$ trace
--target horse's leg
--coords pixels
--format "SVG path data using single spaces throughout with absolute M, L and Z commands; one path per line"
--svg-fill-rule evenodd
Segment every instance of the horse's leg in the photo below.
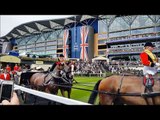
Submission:
M 151 99 L 146 97 L 144 98 L 145 100 L 147 105 L 150 105 L 149 99 Z M 147 93 L 152 92 L 150 91 L 145 87 L 144 93 L 146 93 L 149 92 Z M 155 104 L 155 101 L 152 99 L 153 104 Z
M 68 98 L 70 98 L 71 93 L 71 89 L 67 91 L 68 93 Z
M 63 88 L 60 88 L 61 93 L 64 98 L 65 96 L 65 90 L 64 92 Z
M 114 96 L 104 94 L 100 94 L 99 97 L 99 104 L 102 105 L 113 105 L 114 97 Z

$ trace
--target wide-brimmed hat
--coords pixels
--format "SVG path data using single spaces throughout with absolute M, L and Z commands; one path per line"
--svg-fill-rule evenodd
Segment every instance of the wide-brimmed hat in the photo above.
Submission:
M 147 46 L 154 47 L 156 46 L 150 42 L 146 42 L 144 46 L 145 47 Z

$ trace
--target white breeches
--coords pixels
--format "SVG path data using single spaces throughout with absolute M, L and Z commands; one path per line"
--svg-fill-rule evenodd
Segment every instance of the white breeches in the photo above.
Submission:
M 143 71 L 144 76 L 145 75 L 148 74 L 155 75 L 157 72 L 157 68 L 155 67 L 144 66 Z

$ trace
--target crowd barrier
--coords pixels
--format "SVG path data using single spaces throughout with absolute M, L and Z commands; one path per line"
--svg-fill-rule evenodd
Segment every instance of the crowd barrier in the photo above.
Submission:
M 39 91 L 28 88 L 14 84 L 14 90 L 20 90 L 27 93 L 40 97 L 53 101 L 64 104 L 65 105 L 91 105 L 91 104 L 79 101 L 76 100 L 63 97 L 51 94 Z

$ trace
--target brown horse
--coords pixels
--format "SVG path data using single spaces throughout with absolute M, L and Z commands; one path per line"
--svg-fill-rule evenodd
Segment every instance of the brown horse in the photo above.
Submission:
M 157 93 L 158 95 L 151 94 L 154 96 L 147 96 L 148 95 L 152 95 L 148 93 L 146 95 L 146 97 L 144 91 L 145 91 L 145 87 L 143 84 L 143 77 L 133 76 L 127 76 L 113 75 L 111 76 L 98 81 L 95 85 L 94 90 L 98 90 L 92 92 L 88 102 L 92 104 L 94 104 L 96 98 L 98 93 L 99 93 L 99 104 L 102 105 L 115 105 L 119 104 L 134 105 L 154 105 L 152 104 L 160 105 L 160 83 L 157 79 L 155 82 L 153 88 L 153 92 Z M 107 93 L 104 93 L 105 92 Z
M 57 70 L 57 75 L 59 76 L 55 76 L 54 70 L 53 72 L 45 73 L 36 73 L 31 76 L 30 81 L 29 80 L 32 89 L 36 89 L 41 91 L 45 91 L 45 92 L 57 95 L 58 93 L 59 88 L 61 91 L 62 96 L 66 97 L 65 96 L 65 91 L 69 92 L 68 93 L 68 98 L 70 98 L 72 82 L 73 77 L 71 73 L 71 68 L 66 65 L 64 66 L 58 66 L 60 65 L 56 66 L 58 71 Z

